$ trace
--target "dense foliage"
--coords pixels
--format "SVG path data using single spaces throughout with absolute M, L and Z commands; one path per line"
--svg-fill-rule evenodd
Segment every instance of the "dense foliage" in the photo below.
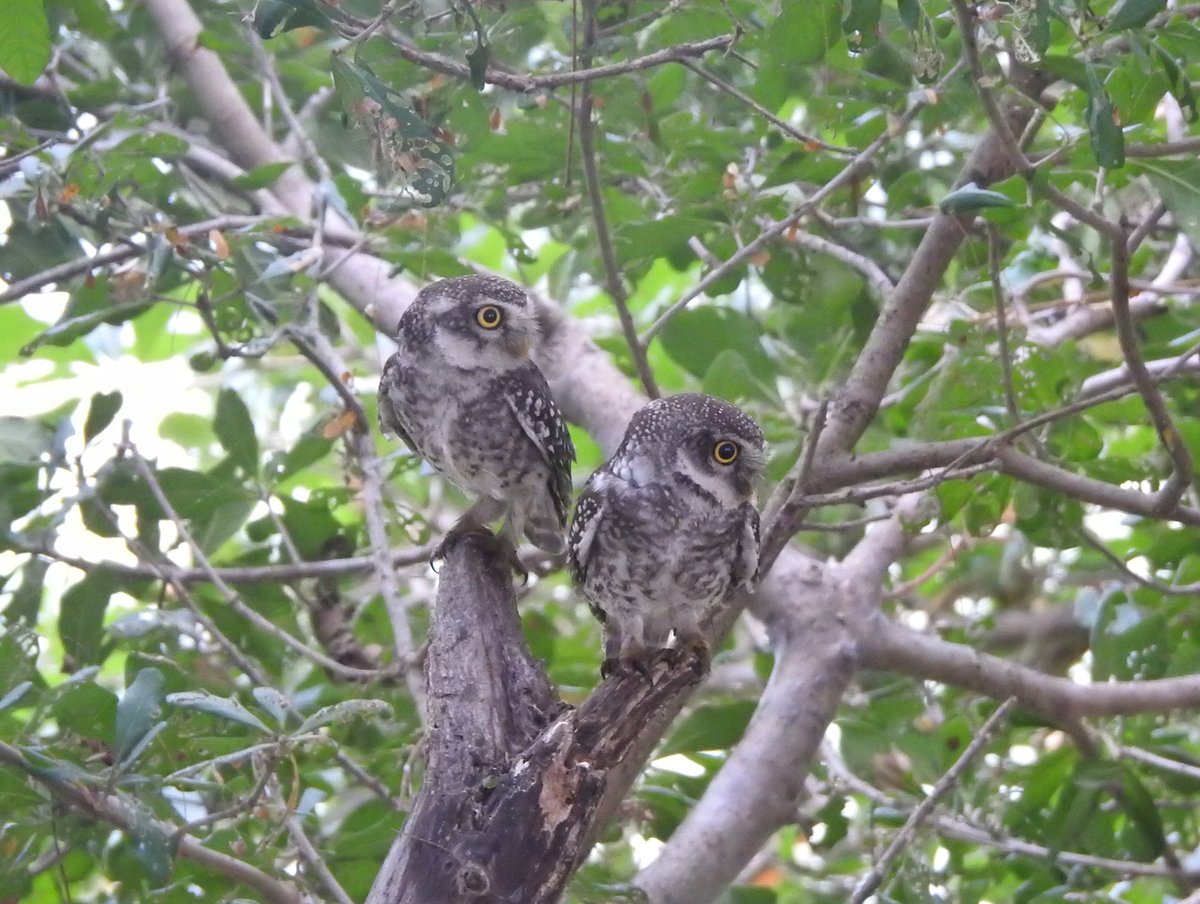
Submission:
M 764 502 L 772 542 L 848 575 L 872 555 L 875 597 L 893 624 L 933 642 L 906 657 L 864 654 L 815 759 L 778 741 L 760 752 L 792 770 L 782 814 L 724 813 L 717 839 L 766 838 L 694 898 L 754 903 L 844 902 L 1003 698 L 1017 696 L 931 813 L 885 862 L 879 901 L 1162 901 L 1199 888 L 1200 690 L 1200 562 L 1198 312 L 1200 7 L 1157 0 L 965 2 L 902 0 L 541 2 L 226 0 L 8 0 L 0 33 L 0 394 L 0 900 L 134 901 L 364 899 L 420 785 L 423 767 L 421 649 L 436 581 L 427 555 L 465 500 L 374 427 L 374 388 L 391 325 L 414 285 L 479 269 L 503 274 L 562 307 L 566 330 L 586 331 L 625 376 L 548 353 L 543 365 L 574 426 L 577 486 L 601 461 L 622 421 L 595 380 L 635 380 L 646 392 L 704 391 L 738 402 L 762 423 L 773 446 Z M 721 855 L 696 844 L 641 875 L 725 764 L 789 648 L 793 615 L 816 618 L 802 582 L 765 592 L 718 652 L 714 666 L 568 889 L 567 901 L 599 901 L 699 878 Z M 557 563 L 535 558 L 520 608 L 528 642 L 566 699 L 578 703 L 599 682 L 600 630 Z M 902 522 L 908 538 L 889 552 L 871 547 L 872 528 Z M 971 671 L 956 643 L 1012 662 Z M 222 116 L 245 102 L 256 128 L 232 128 Z M 828 716 L 805 736 L 815 749 Z

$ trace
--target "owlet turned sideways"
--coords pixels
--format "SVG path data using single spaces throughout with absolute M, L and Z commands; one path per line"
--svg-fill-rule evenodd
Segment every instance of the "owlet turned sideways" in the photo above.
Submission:
M 476 501 L 446 536 L 438 553 L 459 534 L 481 529 L 502 516 L 506 519 L 500 536 L 509 541 L 508 555 L 515 562 L 514 547 L 522 534 L 544 551 L 562 553 L 575 448 L 543 374 L 529 356 L 540 335 L 535 308 L 520 288 L 507 280 L 486 275 L 443 279 L 422 289 L 398 322 L 397 351 L 386 361 L 380 381 L 378 407 L 381 430 L 397 436 L 447 478 Z
M 571 575 L 606 628 L 603 673 L 636 671 L 648 674 L 650 659 L 667 644 L 669 634 L 674 630 L 676 650 L 693 654 L 700 669 L 708 668 L 709 650 L 701 625 L 711 608 L 737 590 L 752 587 L 757 572 L 759 548 L 759 517 L 753 503 L 753 486 L 764 465 L 764 437 L 758 425 L 738 408 L 718 399 L 700 394 L 684 394 L 652 401 L 635 414 L 616 453 L 588 481 L 578 501 L 567 545 Z

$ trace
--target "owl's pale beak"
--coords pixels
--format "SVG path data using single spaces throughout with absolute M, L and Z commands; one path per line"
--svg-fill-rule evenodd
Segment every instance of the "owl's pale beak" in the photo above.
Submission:
M 524 359 L 529 357 L 531 344 L 529 338 L 524 336 L 513 335 L 506 338 L 505 343 L 514 356 Z
M 744 501 L 748 501 L 754 497 L 754 489 L 753 482 L 747 473 L 737 472 L 734 477 L 734 486 L 737 493 Z

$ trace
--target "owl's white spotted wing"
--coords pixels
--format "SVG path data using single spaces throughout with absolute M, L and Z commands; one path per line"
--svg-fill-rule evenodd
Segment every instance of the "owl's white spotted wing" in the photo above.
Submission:
M 568 540 L 568 563 L 572 580 L 581 585 L 585 582 L 595 536 L 604 514 L 604 502 L 601 495 L 591 490 L 589 481 L 577 503 Z
M 571 493 L 571 465 L 575 458 L 575 451 L 566 424 L 550 393 L 549 387 L 540 371 L 531 364 L 506 374 L 503 387 L 504 399 L 524 433 L 533 444 L 550 469 L 551 475 L 547 484 L 560 524 L 566 526 L 568 504 Z
M 391 399 L 391 389 L 399 385 L 401 364 L 397 355 L 393 355 L 386 361 L 380 380 L 377 407 L 377 415 L 380 428 L 385 435 L 394 435 L 400 438 L 411 451 L 419 454 L 416 445 L 402 423 Z

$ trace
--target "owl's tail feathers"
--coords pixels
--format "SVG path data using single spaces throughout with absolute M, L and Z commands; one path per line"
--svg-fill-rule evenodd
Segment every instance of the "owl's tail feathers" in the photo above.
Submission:
M 503 530 L 515 546 L 522 534 L 535 546 L 552 555 L 563 555 L 566 551 L 566 526 L 549 495 L 527 499 L 527 506 L 516 505 L 509 509 Z
M 555 518 L 551 521 L 530 520 L 525 526 L 525 535 L 530 542 L 544 551 L 553 555 L 560 555 L 566 552 L 566 540 L 564 531 Z

